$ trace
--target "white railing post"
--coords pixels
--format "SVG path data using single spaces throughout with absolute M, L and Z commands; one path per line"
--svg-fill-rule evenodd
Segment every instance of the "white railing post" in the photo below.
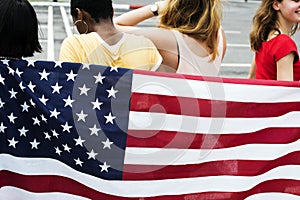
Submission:
M 71 27 L 70 26 L 69 19 L 67 15 L 66 10 L 64 6 L 60 6 L 60 9 L 63 20 L 64 25 L 67 35 L 68 36 L 72 35 Z
M 48 35 L 47 44 L 47 60 L 51 60 L 53 61 L 55 60 L 54 53 L 54 37 L 53 20 L 53 6 L 49 6 L 48 9 L 48 32 L 47 37 Z

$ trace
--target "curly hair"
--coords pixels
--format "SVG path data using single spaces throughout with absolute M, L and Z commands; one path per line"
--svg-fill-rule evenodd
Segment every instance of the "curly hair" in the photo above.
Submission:
M 71 0 L 71 8 L 70 6 L 71 11 L 71 15 L 77 17 L 77 13 L 76 8 L 82 9 L 90 14 L 93 19 L 98 23 L 100 19 L 112 19 L 113 15 L 113 9 L 112 0 Z

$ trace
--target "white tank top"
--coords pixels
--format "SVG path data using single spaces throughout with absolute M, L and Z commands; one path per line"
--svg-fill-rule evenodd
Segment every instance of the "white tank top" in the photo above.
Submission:
M 219 54 L 216 56 L 215 60 L 209 62 L 211 57 L 211 55 L 209 55 L 205 57 L 201 57 L 193 53 L 183 39 L 183 35 L 180 32 L 173 30 L 174 33 L 177 41 L 179 52 L 180 57 L 177 70 L 176 73 L 187 74 L 205 76 L 218 76 L 218 75 L 222 60 L 223 48 L 223 39 L 222 34 L 220 29 L 218 33 L 219 40 L 218 49 Z

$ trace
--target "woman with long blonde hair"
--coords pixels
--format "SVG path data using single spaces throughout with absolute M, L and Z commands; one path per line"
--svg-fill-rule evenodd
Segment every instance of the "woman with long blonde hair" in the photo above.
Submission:
M 226 50 L 226 40 L 224 31 L 221 25 L 222 13 L 222 4 L 221 0 L 168 0 L 156 2 L 155 4 L 146 6 L 130 11 L 119 16 L 114 19 L 118 29 L 124 31 L 128 31 L 132 33 L 146 36 L 153 41 L 163 58 L 163 62 L 159 70 L 164 71 L 188 74 L 208 76 L 217 76 Z M 136 27 L 137 24 L 154 16 L 158 16 L 160 20 L 158 27 Z

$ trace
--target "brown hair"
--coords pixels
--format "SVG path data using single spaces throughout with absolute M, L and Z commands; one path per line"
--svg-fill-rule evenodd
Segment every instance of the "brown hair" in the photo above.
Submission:
M 221 0 L 168 0 L 167 5 L 165 9 L 162 14 L 160 21 L 160 27 L 170 29 L 176 30 L 182 33 L 190 36 L 196 39 L 207 42 L 208 47 L 212 50 L 212 56 L 211 60 L 214 60 L 218 54 L 218 39 L 217 35 L 221 25 L 222 9 L 222 5 Z
M 277 12 L 273 7 L 274 0 L 262 0 L 260 7 L 259 7 L 254 16 L 252 22 L 252 29 L 250 33 L 250 45 L 252 50 L 254 51 L 258 51 L 262 44 L 262 42 L 267 41 L 270 32 L 275 30 L 279 32 L 280 33 L 279 29 Z M 291 35 L 295 34 L 298 28 L 298 24 L 296 22 L 295 24 L 292 28 L 291 33 Z M 282 2 L 282 0 L 275 0 L 278 2 Z

